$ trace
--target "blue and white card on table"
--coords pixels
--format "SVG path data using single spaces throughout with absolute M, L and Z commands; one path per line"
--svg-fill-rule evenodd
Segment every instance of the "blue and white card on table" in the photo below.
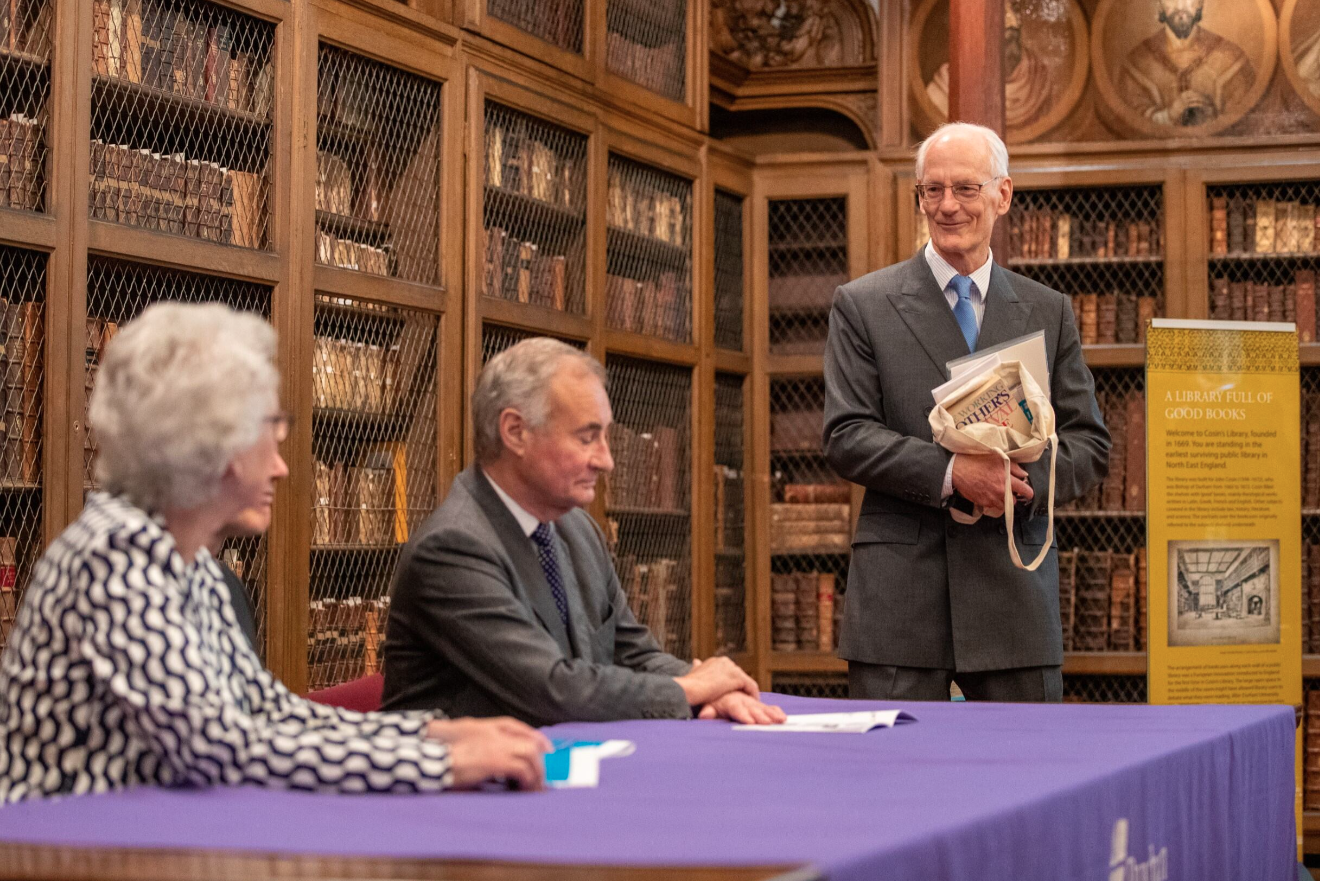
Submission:
M 606 758 L 628 756 L 634 752 L 635 744 L 628 740 L 583 741 L 552 739 L 553 750 L 544 756 L 546 786 L 550 788 L 593 788 L 598 786 L 600 761 Z

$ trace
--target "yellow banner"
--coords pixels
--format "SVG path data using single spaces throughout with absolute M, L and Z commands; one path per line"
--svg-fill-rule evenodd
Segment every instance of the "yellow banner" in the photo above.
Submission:
M 1300 401 L 1297 334 L 1291 324 L 1161 320 L 1154 321 L 1147 336 L 1148 582 L 1148 697 L 1151 704 L 1206 703 L 1302 704 Z M 1297 797 L 1300 840 L 1301 752 L 1299 743 Z

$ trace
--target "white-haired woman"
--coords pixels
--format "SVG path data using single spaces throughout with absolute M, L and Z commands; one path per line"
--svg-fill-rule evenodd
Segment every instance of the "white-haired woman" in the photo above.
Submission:
M 539 786 L 545 737 L 516 720 L 445 720 L 432 713 L 354 713 L 316 705 L 291 693 L 264 668 L 239 629 L 227 588 L 207 547 L 240 513 L 263 529 L 268 525 L 275 481 L 288 474 L 277 447 L 287 434 L 288 418 L 278 410 L 274 332 L 264 320 L 218 305 L 161 304 L 150 307 L 108 346 L 92 396 L 90 417 L 99 441 L 98 475 L 106 491 L 89 494 L 82 515 L 54 542 L 36 567 L 0 664 L 0 803 L 45 795 L 102 791 L 138 784 L 177 785 L 247 784 L 338 792 L 434 791 L 500 777 L 529 788 Z

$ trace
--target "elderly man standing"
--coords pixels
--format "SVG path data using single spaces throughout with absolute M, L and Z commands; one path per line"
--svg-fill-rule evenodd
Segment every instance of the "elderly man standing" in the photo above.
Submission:
M 1004 142 L 990 129 L 955 122 L 939 129 L 921 145 L 916 158 L 917 199 L 932 232 L 929 245 L 908 261 L 865 276 L 838 288 L 832 308 L 824 370 L 826 386 L 824 446 L 829 462 L 841 476 L 867 489 L 856 527 L 839 652 L 849 663 L 850 695 L 870 699 L 947 700 L 953 680 L 968 698 L 1003 701 L 1060 701 L 1062 649 L 1056 552 L 1033 573 L 1015 568 L 1007 552 L 1004 520 L 985 517 L 970 526 L 953 522 L 948 507 L 1002 507 L 1005 474 L 999 458 L 953 455 L 934 443 L 928 423 L 932 389 L 948 379 L 946 362 L 1038 330 L 1044 333 L 1058 436 L 1056 503 L 1070 502 L 1104 478 L 1110 442 L 1095 400 L 1093 379 L 1085 364 L 1068 297 L 995 264 L 989 246 L 995 221 L 1009 210 L 1013 189 Z M 1012 468 L 1012 489 L 1018 500 L 1015 538 L 1033 558 L 1045 539 L 1049 456 L 1030 466 Z
M 594 358 L 554 339 L 538 338 L 523 341 L 492 359 L 480 376 L 472 401 L 477 463 L 458 475 L 444 503 L 430 516 L 403 551 L 392 586 L 384 652 L 384 706 L 394 708 L 462 710 L 472 716 L 511 715 L 533 724 L 636 718 L 728 718 L 749 723 L 782 722 L 783 712 L 760 703 L 755 682 L 726 657 L 690 664 L 664 652 L 630 611 L 599 527 L 582 508 L 593 501 L 598 478 L 614 468 L 606 437 L 612 420 L 603 367 Z

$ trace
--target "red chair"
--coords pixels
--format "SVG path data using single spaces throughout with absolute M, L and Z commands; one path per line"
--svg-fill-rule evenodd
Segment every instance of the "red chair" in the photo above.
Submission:
M 372 712 L 380 709 L 383 690 L 383 676 L 379 673 L 374 673 L 352 681 L 309 693 L 306 698 L 321 704 L 359 712 Z

